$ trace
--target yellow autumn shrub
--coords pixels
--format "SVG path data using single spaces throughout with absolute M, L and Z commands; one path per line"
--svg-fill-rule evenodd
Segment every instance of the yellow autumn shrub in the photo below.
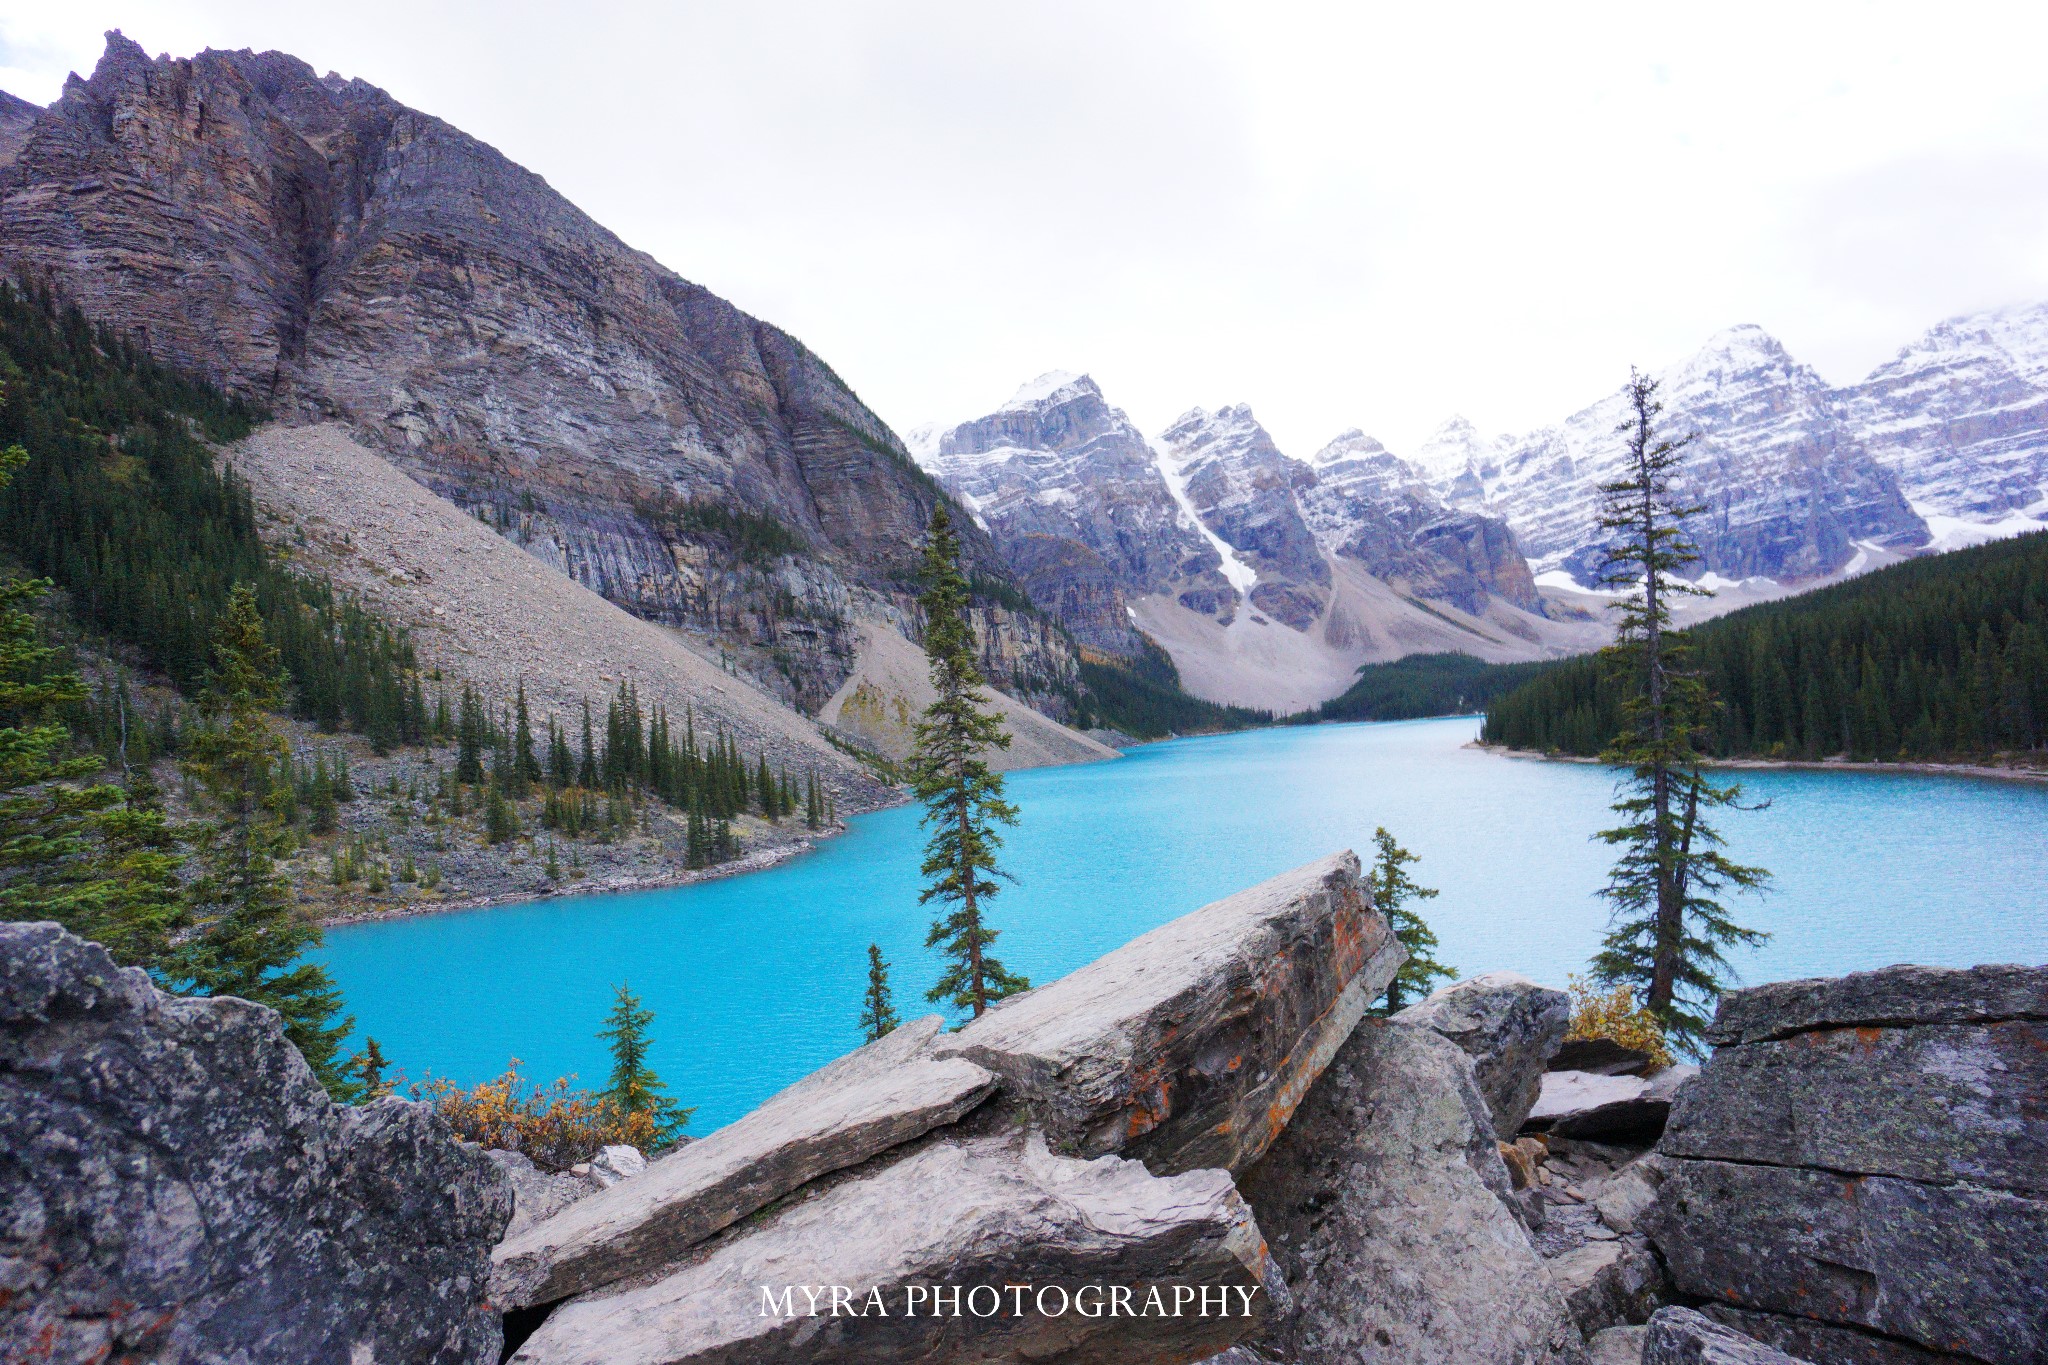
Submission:
M 413 1099 L 432 1104 L 461 1138 L 491 1149 L 520 1151 L 542 1169 L 556 1172 L 594 1157 L 604 1145 L 626 1144 L 648 1151 L 659 1145 L 654 1117 L 645 1113 L 622 1112 L 598 1095 L 573 1087 L 573 1077 L 562 1077 L 549 1084 L 525 1079 L 516 1057 L 500 1077 L 466 1088 L 444 1078 L 429 1077 L 409 1088 Z
M 1576 975 L 1568 978 L 1568 990 L 1572 1000 L 1572 1014 L 1566 1040 L 1605 1039 L 1648 1054 L 1655 1069 L 1673 1064 L 1662 1024 L 1649 1011 L 1638 1007 L 1632 990 L 1624 984 L 1603 992 Z

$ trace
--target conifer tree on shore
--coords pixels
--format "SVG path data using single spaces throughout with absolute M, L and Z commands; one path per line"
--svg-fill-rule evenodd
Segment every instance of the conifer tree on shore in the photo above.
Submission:
M 1436 898 L 1438 890 L 1417 885 L 1405 869 L 1418 858 L 1400 845 L 1383 826 L 1375 830 L 1376 859 L 1365 873 L 1374 901 L 1409 954 L 1387 989 L 1382 1013 L 1390 1015 L 1430 994 L 1435 980 L 1456 980 L 1457 971 L 1437 961 L 1433 955 L 1439 945 L 1436 936 L 1419 914 L 1408 907 L 1411 901 Z
M 871 943 L 868 948 L 868 978 L 860 1021 L 865 1042 L 875 1042 L 895 1029 L 900 1022 L 893 1008 L 892 994 L 888 979 L 888 966 L 881 954 L 878 944 Z
M 342 997 L 323 967 L 302 956 L 322 940 L 317 924 L 300 914 L 276 865 L 286 838 L 267 790 L 279 757 L 287 750 L 268 713 L 280 703 L 284 681 L 278 652 L 266 639 L 254 589 L 245 583 L 232 590 L 215 635 L 213 673 L 200 702 L 204 722 L 187 737 L 184 767 L 203 789 L 213 818 L 201 828 L 198 843 L 203 870 L 188 892 L 198 930 L 186 946 L 182 970 L 193 993 L 234 996 L 270 1006 L 285 1018 L 286 1032 L 326 1088 L 338 1098 L 352 1098 L 355 1087 L 337 1052 L 353 1021 L 339 1019 Z
M 1626 440 L 1627 460 L 1622 478 L 1603 485 L 1602 528 L 1616 535 L 1603 567 L 1603 585 L 1621 591 L 1616 642 L 1604 652 L 1626 688 L 1621 731 L 1600 757 L 1625 770 L 1612 807 L 1622 822 L 1596 836 L 1622 851 L 1601 894 L 1611 908 L 1610 928 L 1591 968 L 1602 984 L 1629 986 L 1682 1050 L 1695 1051 L 1728 968 L 1723 949 L 1761 943 L 1768 935 L 1737 925 L 1717 898 L 1723 891 L 1760 891 L 1769 878 L 1764 869 L 1736 864 L 1721 852 L 1722 839 L 1706 817 L 1716 807 L 1742 808 L 1739 784 L 1714 784 L 1705 774 L 1698 742 L 1710 719 L 1713 700 L 1704 679 L 1687 667 L 1688 646 L 1672 628 L 1671 603 L 1676 596 L 1701 592 L 1676 574 L 1698 558 L 1683 523 L 1702 509 L 1687 503 L 1677 488 L 1678 468 L 1694 434 L 1673 440 L 1658 435 L 1656 381 L 1633 370 L 1628 389 L 1629 417 L 1616 431 Z
M 913 793 L 926 809 L 921 823 L 933 831 L 920 872 L 928 881 L 919 901 L 951 907 L 930 928 L 925 946 L 942 949 L 951 963 L 926 998 L 981 1015 L 992 1003 L 1029 988 L 1028 978 L 1009 972 L 988 952 L 999 934 L 985 923 L 985 903 L 998 892 L 996 853 L 1002 842 L 995 826 L 1016 823 L 1017 809 L 1004 799 L 1004 780 L 984 761 L 987 750 L 1007 748 L 1012 741 L 995 712 L 980 705 L 976 690 L 984 683 L 976 662 L 967 612 L 971 598 L 944 499 L 934 505 L 923 570 L 926 588 L 919 600 L 926 618 L 924 646 L 936 695 L 917 725 L 909 767 Z
M 624 981 L 615 988 L 615 1004 L 598 1036 L 606 1042 L 613 1064 L 608 1084 L 600 1097 L 620 1115 L 645 1115 L 655 1136 L 649 1150 L 656 1151 L 672 1146 L 694 1111 L 680 1106 L 668 1093 L 665 1085 L 648 1065 L 649 1031 L 655 1018 Z

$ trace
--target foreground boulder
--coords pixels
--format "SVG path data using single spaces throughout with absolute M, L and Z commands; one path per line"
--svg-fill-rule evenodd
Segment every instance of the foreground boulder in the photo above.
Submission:
M 352 1109 L 331 1103 L 271 1010 L 236 999 L 180 999 L 159 993 L 141 971 L 118 969 L 105 951 L 50 924 L 0 924 L 0 1339 L 4 1361 L 414 1361 L 445 1365 L 496 1362 L 500 1346 L 499 1316 L 484 1303 L 490 1251 L 511 1211 L 506 1177 L 477 1150 L 458 1142 L 430 1108 L 390 1098 Z
M 975 1138 L 936 1135 L 881 1169 L 815 1187 L 757 1224 L 718 1239 L 659 1280 L 575 1299 L 554 1312 L 512 1358 L 523 1365 L 656 1365 L 833 1362 L 839 1365 L 1006 1360 L 1172 1362 L 1197 1360 L 1225 1348 L 1264 1318 L 1279 1284 L 1252 1216 L 1225 1173 L 1209 1169 L 1163 1179 L 1120 1157 L 1081 1160 L 1051 1154 L 1040 1134 L 1012 1130 Z
M 924 1056 L 943 1021 L 932 1016 L 910 1023 L 797 1083 L 742 1118 L 673 1153 L 637 1176 L 583 1199 L 507 1239 L 494 1253 L 492 1300 L 505 1309 L 549 1302 L 669 1263 L 703 1239 L 823 1174 L 852 1166 L 962 1117 L 995 1089 L 995 1076 L 964 1059 Z
M 1806 1365 L 1800 1360 L 1721 1325 L 1687 1308 L 1673 1307 L 1663 1309 L 1650 1318 L 1643 1337 L 1641 1365 Z
M 1781 983 L 1727 996 L 1710 1037 L 1720 1046 L 1699 1077 L 1679 1095 L 1661 1145 L 1665 1173 L 1656 1201 L 1641 1218 L 1682 1291 L 1757 1315 L 1787 1315 L 1831 1326 L 1841 1359 L 1900 1359 L 1893 1347 L 2001 1363 L 2048 1359 L 2048 968 L 1986 967 L 1964 970 L 1899 967 L 1832 980 Z M 1873 1342 L 1870 1354 L 1845 1354 L 1858 1339 Z
M 1387 1365 L 1523 1365 L 1580 1359 L 1581 1337 L 1507 1199 L 1509 1183 L 1467 1055 L 1434 1032 L 1389 1021 L 1362 1022 L 1302 1103 L 1288 1129 L 1241 1183 L 1286 1278 L 1294 1309 L 1251 1342 L 1266 1356 L 1295 1365 L 1383 1362 Z
M 1676 1063 L 1647 1076 L 1553 1070 L 1542 1077 L 1540 1095 L 1525 1119 L 1528 1127 L 1559 1137 L 1645 1144 L 1656 1142 L 1666 1123 L 1674 1095 L 1699 1072 L 1697 1066 Z
M 1432 1029 L 1462 1048 L 1472 1059 L 1476 1081 L 1489 1106 L 1497 1136 L 1511 1142 L 1538 1099 L 1546 1071 L 1570 1024 L 1570 999 L 1565 993 L 1537 984 L 1513 972 L 1497 971 L 1446 986 L 1394 1016 L 1400 1022 Z
M 1121 1152 L 1164 1174 L 1209 1167 L 1241 1172 L 1265 1152 L 1330 1059 L 1406 956 L 1361 886 L 1356 855 L 1345 851 L 1178 918 L 1052 984 L 1007 1001 L 940 1043 L 939 1053 L 962 1056 L 1001 1076 L 1006 1095 L 1025 1102 L 1056 1148 L 1085 1155 Z

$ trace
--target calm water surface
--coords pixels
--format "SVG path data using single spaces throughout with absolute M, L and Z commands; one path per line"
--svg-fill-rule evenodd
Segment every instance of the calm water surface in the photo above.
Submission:
M 1185 911 L 1343 846 L 1369 854 L 1373 827 L 1383 824 L 1422 859 L 1414 874 L 1442 895 L 1424 906 L 1447 960 L 1467 975 L 1506 967 L 1558 986 L 1595 950 L 1607 916 L 1595 895 L 1611 858 L 1590 836 L 1609 821 L 1610 773 L 1592 766 L 1506 759 L 1468 748 L 1477 719 L 1289 728 L 1145 746 L 1117 762 L 1014 774 L 1009 783 L 1023 820 L 1010 834 L 1006 862 L 1018 879 L 994 903 L 999 958 L 1043 985 Z M 854 818 L 850 833 L 773 870 L 669 891 L 569 898 L 330 930 L 324 955 L 359 1023 L 400 1067 L 472 1081 L 496 1074 L 515 1055 L 535 1077 L 572 1073 L 601 1086 L 608 1066 L 595 1032 L 621 979 L 658 1013 L 652 1065 L 696 1114 L 690 1131 L 706 1133 L 855 1043 L 867 944 L 877 941 L 892 964 L 899 1014 L 917 1015 L 938 963 L 922 946 L 929 915 L 915 903 L 921 838 L 911 807 Z M 1759 771 L 1742 775 L 1749 794 L 1771 798 L 1769 810 L 1724 816 L 1730 854 L 1776 873 L 1772 895 L 1739 901 L 1739 918 L 1774 937 L 1736 962 L 1748 983 L 1901 963 L 2048 962 L 2048 785 L 1883 773 Z

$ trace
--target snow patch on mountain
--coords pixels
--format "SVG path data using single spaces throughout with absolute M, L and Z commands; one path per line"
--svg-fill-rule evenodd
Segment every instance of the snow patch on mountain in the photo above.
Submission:
M 1188 494 L 1186 470 L 1169 451 L 1154 443 L 1150 445 L 1155 463 L 1186 523 L 1197 531 L 1219 553 L 1223 577 L 1241 597 L 1247 597 L 1258 580 L 1258 572 L 1241 554 L 1203 521 Z

